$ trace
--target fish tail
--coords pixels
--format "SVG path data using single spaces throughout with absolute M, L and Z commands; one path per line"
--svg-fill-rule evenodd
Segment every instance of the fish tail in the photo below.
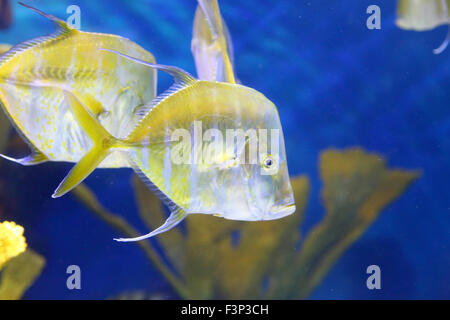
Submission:
M 130 163 L 135 171 L 146 184 L 169 208 L 171 213 L 163 225 L 148 234 L 139 237 L 124 239 L 122 238 L 114 240 L 121 242 L 130 242 L 143 240 L 152 237 L 169 230 L 179 224 L 188 214 L 187 210 L 178 205 L 156 185 L 152 181 L 145 173 L 146 168 L 141 165 L 139 159 L 136 155 L 136 141 L 130 134 L 127 138 L 122 140 L 114 138 L 110 133 L 106 131 L 93 115 L 88 110 L 95 110 L 100 109 L 100 105 L 93 109 L 92 106 L 99 103 L 95 100 L 77 93 L 78 96 L 82 96 L 84 101 L 89 104 L 90 109 L 86 108 L 78 98 L 72 92 L 64 91 L 65 96 L 68 101 L 76 120 L 90 138 L 94 144 L 92 148 L 74 167 L 58 187 L 53 196 L 54 198 L 59 197 L 70 191 L 80 183 L 113 151 L 119 149 L 126 150 Z M 172 75 L 175 79 L 175 86 L 181 87 L 197 81 L 187 73 L 179 68 L 149 63 L 120 53 L 112 50 L 102 49 L 122 56 L 126 58 L 153 68 L 160 69 Z M 158 101 L 158 97 L 154 100 Z
M 177 225 L 187 216 L 187 212 L 176 204 L 151 181 L 144 172 L 146 168 L 143 168 L 135 152 L 136 144 L 131 140 L 127 139 L 121 140 L 115 138 L 108 132 L 104 128 L 73 93 L 64 90 L 65 97 L 68 101 L 76 120 L 93 142 L 93 146 L 89 152 L 75 165 L 58 187 L 52 197 L 55 198 L 60 197 L 70 191 L 83 181 L 112 151 L 119 148 L 127 151 L 128 158 L 133 168 L 138 175 L 155 194 L 169 207 L 171 214 L 162 226 L 147 234 L 139 237 L 126 239 L 121 238 L 115 240 L 121 242 L 130 242 L 143 240 L 152 237 L 169 230 Z
M 112 149 L 121 145 L 121 141 L 113 137 L 97 120 L 80 101 L 75 95 L 68 91 L 64 91 L 65 96 L 78 123 L 90 138 L 93 142 L 93 146 L 89 152 L 83 156 L 83 157 L 72 169 L 60 184 L 52 196 L 54 198 L 61 197 L 70 191 L 83 181 L 89 174 L 93 172 L 102 161 L 111 153 Z

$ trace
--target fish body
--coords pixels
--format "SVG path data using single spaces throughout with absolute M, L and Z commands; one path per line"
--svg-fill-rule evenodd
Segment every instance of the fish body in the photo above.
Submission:
M 196 81 L 190 86 L 174 94 L 170 98 L 163 101 L 148 114 L 126 140 L 132 145 L 141 145 L 130 151 L 131 157 L 144 174 L 171 199 L 189 213 L 214 214 L 228 219 L 245 220 L 269 220 L 274 218 L 270 203 L 276 192 L 268 187 L 267 193 L 257 194 L 255 190 L 260 189 L 262 193 L 265 185 L 270 185 L 274 177 L 257 174 L 251 171 L 262 171 L 261 160 L 254 164 L 240 163 L 244 145 L 239 146 L 239 141 L 234 141 L 234 146 L 216 145 L 222 149 L 216 150 L 215 139 L 203 140 L 209 129 L 215 129 L 217 134 L 224 139 L 230 133 L 254 131 L 257 136 L 259 130 L 281 130 L 281 126 L 276 108 L 269 100 L 255 90 L 239 85 L 205 81 Z M 285 188 L 289 191 L 287 170 L 283 170 L 286 162 L 284 143 L 280 134 L 281 153 L 280 151 L 281 174 L 286 175 L 282 180 L 286 182 Z M 196 131 L 199 136 L 196 144 L 188 139 L 173 140 L 174 133 L 181 129 L 189 133 L 193 139 Z M 175 151 L 180 152 L 180 158 L 187 159 L 184 163 L 174 163 L 171 159 Z M 267 153 L 272 154 L 269 144 L 266 144 Z
M 421 31 L 430 30 L 442 25 L 446 25 L 450 24 L 450 0 L 399 0 L 398 5 L 398 17 L 396 21 L 396 24 L 403 29 Z
M 144 239 L 168 230 L 181 221 L 186 215 L 196 213 L 217 215 L 228 219 L 253 221 L 277 219 L 293 213 L 295 209 L 293 194 L 289 179 L 282 130 L 276 106 L 262 94 L 250 88 L 236 84 L 197 80 L 178 68 L 152 64 L 121 54 L 122 56 L 148 66 L 168 72 L 176 79 L 174 86 L 154 100 L 139 123 L 126 139 L 118 139 L 109 135 L 75 95 L 65 92 L 76 118 L 92 140 L 95 146 L 72 170 L 55 192 L 54 196 L 58 197 L 69 191 L 94 170 L 103 158 L 114 152 L 120 152 L 127 156 L 138 174 L 168 205 L 172 213 L 163 226 L 145 236 L 133 239 L 118 239 L 124 241 Z M 250 134 L 240 139 L 234 134 L 238 130 L 242 132 L 275 132 L 275 139 Z M 234 143 L 222 145 L 216 143 L 220 136 L 225 137 L 231 130 Z M 202 136 L 199 141 L 195 139 L 199 131 L 215 133 L 215 138 Z M 250 157 L 255 143 L 255 137 L 259 138 L 257 157 Z M 178 139 L 181 131 L 186 139 Z
M 90 106 L 90 111 L 109 132 L 117 137 L 125 137 L 138 121 L 136 110 L 153 99 L 156 94 L 156 71 L 148 68 L 144 68 L 112 55 L 106 56 L 97 49 L 106 48 L 123 51 L 149 61 L 155 61 L 153 55 L 128 39 L 113 35 L 83 32 L 70 27 L 65 22 L 47 14 L 39 12 L 57 25 L 58 31 L 52 35 L 34 39 L 17 45 L 0 57 L 0 99 L 4 109 L 15 126 L 33 150 L 33 155 L 23 159 L 6 158 L 24 164 L 32 164 L 45 161 L 59 161 L 78 162 L 92 147 L 91 141 L 75 120 L 62 91 L 69 90 L 75 93 L 85 104 Z M 99 167 L 129 167 L 128 163 L 119 153 L 104 160 Z
M 193 35 L 191 45 L 191 50 L 195 61 L 198 78 L 204 80 L 226 82 L 234 83 L 235 79 L 233 63 L 233 49 L 231 37 L 227 26 L 221 15 L 217 0 L 198 0 L 198 4 L 195 15 L 193 29 Z
M 450 42 L 450 0 L 399 0 L 398 4 L 397 13 L 398 16 L 396 22 L 397 26 L 403 29 L 409 30 L 422 31 L 430 30 L 442 25 L 447 25 L 448 29 L 447 36 L 439 47 L 433 50 L 433 54 L 440 54 L 447 48 Z

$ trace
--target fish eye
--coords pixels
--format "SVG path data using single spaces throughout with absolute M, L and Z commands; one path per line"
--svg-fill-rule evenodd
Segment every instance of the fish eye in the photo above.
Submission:
M 263 161 L 263 165 L 266 169 L 270 169 L 274 164 L 274 160 L 272 156 L 267 156 Z

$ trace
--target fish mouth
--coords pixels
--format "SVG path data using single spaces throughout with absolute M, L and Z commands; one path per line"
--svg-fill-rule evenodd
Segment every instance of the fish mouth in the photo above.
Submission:
M 266 216 L 264 220 L 272 220 L 279 219 L 294 213 L 296 211 L 296 207 L 294 203 L 290 204 L 281 206 L 274 206 L 272 207 L 268 216 Z

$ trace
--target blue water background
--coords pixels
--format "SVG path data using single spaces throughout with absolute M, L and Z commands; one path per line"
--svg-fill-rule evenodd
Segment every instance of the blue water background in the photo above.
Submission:
M 432 54 L 432 49 L 438 46 L 445 36 L 447 28 L 441 27 L 429 32 L 408 32 L 395 27 L 395 1 L 353 0 L 342 1 L 254 0 L 243 1 L 221 0 L 221 9 L 233 36 L 237 74 L 242 83 L 261 91 L 278 106 L 285 134 L 290 173 L 294 176 L 305 174 L 310 178 L 312 190 L 307 209 L 304 231 L 309 230 L 320 221 L 324 212 L 320 196 L 321 184 L 318 171 L 318 160 L 321 151 L 327 148 L 343 148 L 358 146 L 385 156 L 390 167 L 422 170 L 422 176 L 402 196 L 383 211 L 380 217 L 354 245 L 343 255 L 311 297 L 315 299 L 450 298 L 450 186 L 450 105 L 450 49 L 438 56 Z M 71 165 L 51 163 L 31 168 L 22 168 L 6 163 L 12 179 L 17 182 L 16 193 L 17 211 L 9 213 L 8 217 L 25 226 L 29 246 L 46 257 L 47 265 L 42 275 L 25 296 L 29 299 L 102 299 L 116 295 L 126 290 L 143 290 L 163 293 L 168 297 L 176 297 L 167 283 L 157 272 L 135 245 L 114 243 L 111 239 L 118 234 L 87 211 L 71 195 L 54 201 L 50 196 Z M 81 6 L 82 30 L 117 34 L 131 39 L 153 53 L 158 62 L 182 67 L 195 75 L 195 69 L 190 50 L 192 26 L 196 0 L 62 1 L 35 0 L 28 3 L 64 19 L 68 16 L 66 9 L 71 3 Z M 106 207 L 122 215 L 143 233 L 148 231 L 138 217 L 133 193 L 130 184 L 131 170 L 98 170 L 86 181 Z M 55 30 L 49 21 L 14 3 L 14 23 L 10 29 L 0 32 L 0 42 L 14 44 Z M 378 264 L 382 271 L 382 291 L 369 291 L 366 287 L 366 266 Z M 82 268 L 82 290 L 69 291 L 66 287 L 66 267 L 73 263 Z M 382 30 L 366 29 L 366 9 L 371 3 L 381 6 Z M 164 76 L 159 86 L 166 87 L 170 82 Z

